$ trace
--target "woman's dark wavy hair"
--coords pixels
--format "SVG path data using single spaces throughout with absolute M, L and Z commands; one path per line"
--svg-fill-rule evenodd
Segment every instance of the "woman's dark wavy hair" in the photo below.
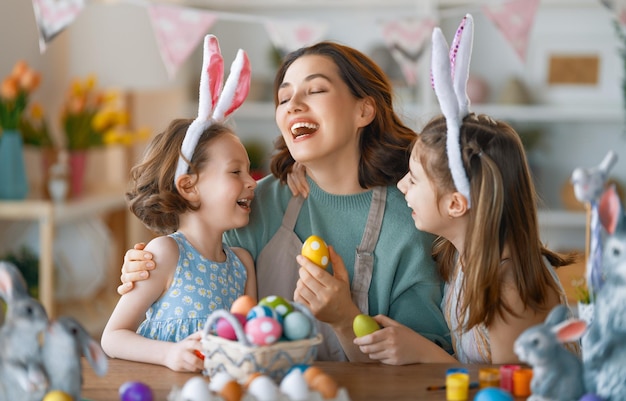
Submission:
M 160 133 L 151 141 L 144 154 L 142 161 L 131 169 L 129 189 L 126 193 L 126 197 L 130 211 L 138 217 L 147 228 L 159 234 L 168 234 L 177 230 L 179 225 L 179 215 L 189 210 L 197 210 L 199 206 L 194 206 L 181 196 L 176 187 L 174 181 L 176 167 L 180 154 L 181 145 L 192 119 L 177 119 L 172 121 L 166 130 Z M 191 159 L 187 173 L 195 175 L 189 186 L 195 185 L 198 173 L 202 170 L 209 160 L 207 149 L 212 140 L 224 134 L 232 133 L 231 129 L 221 123 L 213 123 L 203 132 L 198 141 Z
M 408 170 L 408 157 L 411 143 L 416 136 L 414 131 L 402 123 L 400 119 L 394 111 L 392 85 L 382 70 L 367 56 L 352 47 L 326 41 L 294 51 L 286 56 L 277 72 L 274 83 L 274 102 L 278 106 L 278 90 L 288 69 L 294 61 L 303 56 L 314 55 L 328 57 L 337 65 L 341 79 L 345 82 L 354 96 L 359 99 L 371 98 L 374 103 L 376 115 L 372 122 L 364 128 L 360 138 L 359 184 L 363 189 L 378 186 L 395 185 Z M 295 161 L 289 151 L 282 136 L 275 141 L 275 152 L 270 165 L 272 173 L 284 183 Z

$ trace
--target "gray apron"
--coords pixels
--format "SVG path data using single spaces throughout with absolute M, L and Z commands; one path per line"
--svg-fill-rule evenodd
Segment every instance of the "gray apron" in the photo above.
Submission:
M 303 244 L 294 231 L 298 216 L 305 199 L 299 196 L 292 197 L 288 204 L 281 226 L 272 238 L 261 251 L 256 261 L 256 270 L 258 293 L 259 299 L 269 295 L 278 295 L 288 300 L 293 300 L 293 296 L 299 276 L 298 272 L 299 268 L 294 257 L 300 253 Z M 374 258 L 373 253 L 380 233 L 386 201 L 387 192 L 386 187 L 377 187 L 373 189 L 371 204 L 366 225 L 360 245 L 356 249 L 355 263 L 351 287 L 352 299 L 362 313 L 369 314 L 368 294 L 373 272 Z M 324 338 L 323 343 L 318 346 L 318 360 L 346 361 L 347 358 L 335 334 L 329 325 L 318 321 L 318 327 Z

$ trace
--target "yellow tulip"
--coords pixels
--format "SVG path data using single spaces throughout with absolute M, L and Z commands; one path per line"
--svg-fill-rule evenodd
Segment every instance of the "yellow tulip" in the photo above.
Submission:
M 33 102 L 30 109 L 30 113 L 33 119 L 37 120 L 41 120 L 43 118 L 44 114 L 44 110 L 41 104 L 37 102 Z

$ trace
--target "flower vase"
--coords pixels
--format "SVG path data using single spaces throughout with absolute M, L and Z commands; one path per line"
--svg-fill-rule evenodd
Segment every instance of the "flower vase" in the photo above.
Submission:
M 28 191 L 28 183 L 24 159 L 23 148 L 23 141 L 21 133 L 15 129 L 4 129 L 0 135 L 0 199 L 7 200 L 22 200 L 26 198 Z
M 78 198 L 82 196 L 84 188 L 84 180 L 86 168 L 87 155 L 87 151 L 81 150 L 77 151 L 70 151 L 69 155 L 70 195 L 73 198 Z

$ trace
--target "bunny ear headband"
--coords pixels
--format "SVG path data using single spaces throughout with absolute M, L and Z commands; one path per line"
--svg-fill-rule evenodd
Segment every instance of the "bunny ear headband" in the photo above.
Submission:
M 469 64 L 471 56 L 473 40 L 473 17 L 468 13 L 463 19 L 457 30 L 450 50 L 440 28 L 436 27 L 432 35 L 432 63 L 431 67 L 432 83 L 447 125 L 447 140 L 446 145 L 450 171 L 456 188 L 467 200 L 469 209 L 471 207 L 470 184 L 463 165 L 460 142 L 460 130 L 464 117 L 468 115 L 470 101 L 467 95 L 467 82 L 469 75 Z
M 188 128 L 181 147 L 181 155 L 178 161 L 175 174 L 175 181 L 182 175 L 186 173 L 195 148 L 202 133 L 214 122 L 222 122 L 231 114 L 240 107 L 249 92 L 251 73 L 249 61 L 247 55 L 243 50 L 239 49 L 235 59 L 232 63 L 230 73 L 222 89 L 224 70 L 224 64 L 217 38 L 213 35 L 206 35 L 204 41 L 203 63 L 200 82 L 198 115 Z

